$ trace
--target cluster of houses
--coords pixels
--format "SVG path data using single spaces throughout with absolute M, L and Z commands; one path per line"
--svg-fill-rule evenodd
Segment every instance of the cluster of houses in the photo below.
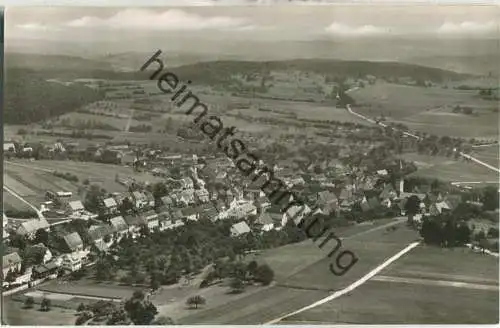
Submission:
M 231 219 L 231 236 L 236 237 L 252 232 L 256 233 L 282 229 L 292 219 L 296 220 L 297 209 L 292 207 L 285 213 L 281 207 L 272 203 L 263 190 L 259 179 L 253 182 L 243 177 L 232 161 L 224 157 L 199 159 L 194 156 L 187 158 L 178 156 L 162 159 L 169 163 L 150 168 L 151 173 L 165 177 L 166 194 L 155 198 L 149 188 L 139 188 L 122 193 L 111 194 L 101 200 L 104 212 L 99 215 L 87 211 L 80 200 L 74 200 L 65 193 L 51 193 L 50 197 L 63 206 L 67 219 L 64 223 L 49 222 L 43 217 L 3 227 L 11 236 L 18 235 L 29 241 L 35 240 L 44 231 L 58 230 L 61 242 L 57 249 L 48 249 L 47 245 L 39 244 L 28 247 L 45 248 L 43 260 L 35 265 L 20 272 L 22 260 L 20 251 L 11 249 L 4 253 L 3 269 L 4 277 L 10 272 L 17 272 L 15 283 L 21 283 L 25 280 L 55 277 L 61 270 L 68 272 L 77 271 L 89 261 L 89 254 L 93 252 L 105 252 L 125 235 L 135 238 L 146 229 L 152 232 L 176 228 L 190 221 L 204 219 L 212 221 Z M 384 181 L 389 173 L 384 169 L 369 174 L 350 171 L 340 164 L 323 163 L 324 169 L 321 173 L 298 174 L 290 167 L 274 165 L 274 171 L 287 187 L 305 201 L 307 210 L 314 208 L 314 212 L 338 217 L 341 212 L 351 211 L 355 205 L 363 212 L 374 210 L 392 209 L 396 215 L 405 215 L 405 202 L 412 196 L 419 197 L 421 209 L 412 219 L 418 221 L 425 215 L 435 215 L 454 208 L 461 202 L 459 197 L 431 192 L 430 186 L 420 186 L 410 191 L 405 191 L 403 179 L 395 185 Z M 85 232 L 60 229 L 75 219 L 86 220 L 90 224 Z M 182 178 L 174 179 L 164 170 L 166 166 L 179 167 Z M 123 204 L 128 200 L 130 208 L 124 211 Z M 4 224 L 9 219 L 4 217 Z

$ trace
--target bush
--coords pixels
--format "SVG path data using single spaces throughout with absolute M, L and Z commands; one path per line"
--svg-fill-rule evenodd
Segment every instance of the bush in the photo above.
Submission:
M 24 307 L 27 309 L 29 309 L 33 308 L 35 302 L 33 297 L 29 296 L 30 297 L 27 297 L 24 303 Z
M 264 285 L 268 285 L 273 281 L 274 277 L 274 271 L 266 264 L 265 264 L 258 267 L 255 274 L 255 280 L 262 283 Z
M 197 309 L 199 305 L 203 305 L 206 304 L 206 300 L 203 296 L 197 295 L 196 295 L 187 299 L 186 304 L 190 307 L 192 308 L 194 306 L 195 309 Z

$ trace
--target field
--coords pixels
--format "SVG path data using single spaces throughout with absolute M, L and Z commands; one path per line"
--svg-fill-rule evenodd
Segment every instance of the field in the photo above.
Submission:
M 423 155 L 415 153 L 409 153 L 401 155 L 402 159 L 413 161 L 417 166 L 418 170 L 410 175 L 435 179 L 439 179 L 443 181 L 456 182 L 496 182 L 499 178 L 497 173 L 485 167 L 475 163 L 467 162 L 462 159 L 456 160 L 452 158 L 439 157 L 435 156 Z
M 136 181 L 143 182 L 154 182 L 162 180 L 149 174 L 133 172 L 132 168 L 116 165 L 82 162 L 64 161 L 41 160 L 36 162 L 18 161 L 5 164 L 7 170 L 17 170 L 23 172 L 23 174 L 33 174 L 36 178 L 36 173 L 51 171 L 66 172 L 76 175 L 81 182 L 88 178 L 91 182 L 100 184 L 109 192 L 119 192 L 124 191 L 125 187 L 114 180 L 117 174 L 122 178 L 133 177 Z M 41 179 L 36 179 L 31 183 L 37 186 L 43 187 L 46 182 L 43 175 Z M 60 181 L 55 178 L 50 177 L 55 181 Z
M 345 236 L 342 249 L 349 249 L 359 257 L 359 262 L 347 273 L 343 276 L 335 276 L 329 270 L 328 265 L 332 261 L 324 256 L 331 250 L 326 247 L 322 250 L 309 242 L 295 245 L 291 245 L 267 251 L 258 256 L 260 261 L 268 262 L 271 267 L 276 271 L 276 285 L 272 287 L 218 307 L 197 312 L 180 320 L 181 323 L 192 324 L 249 324 L 264 323 L 275 318 L 309 304 L 328 295 L 329 291 L 341 289 L 358 279 L 386 259 L 399 251 L 416 238 L 416 232 L 401 226 L 394 232 L 386 232 L 387 221 L 373 225 L 366 225 L 349 228 L 337 231 L 340 236 Z M 402 220 L 394 220 L 395 224 Z M 385 241 L 376 241 L 381 239 Z
M 15 211 L 33 211 L 33 209 L 23 202 L 16 197 L 14 196 L 4 189 L 3 192 L 3 209 L 6 211 L 10 210 Z
M 472 156 L 493 166 L 499 167 L 499 149 L 498 145 L 494 145 L 486 147 L 476 148 L 475 148 L 473 153 Z
M 412 130 L 433 134 L 473 138 L 498 138 L 498 112 L 494 112 L 497 103 L 476 98 L 477 91 L 473 91 L 450 89 L 445 89 L 438 87 L 427 88 L 383 83 L 378 83 L 352 91 L 350 94 L 356 101 L 355 111 L 370 117 L 377 117 L 382 114 L 390 121 L 407 125 Z M 469 115 L 451 112 L 456 105 L 464 107 L 471 107 L 477 115 Z
M 6 186 L 36 207 L 39 207 L 39 203 L 45 201 L 45 194 L 47 190 L 60 191 L 69 191 L 73 192 L 74 197 L 77 197 L 78 190 L 78 186 L 74 183 L 55 176 L 46 170 L 35 170 L 30 168 L 31 163 L 25 162 L 28 166 L 20 166 L 5 162 L 4 165 L 4 181 Z M 7 206 L 18 208 L 20 203 L 23 204 L 20 209 L 28 206 L 11 196 L 8 196 L 4 192 L 4 201 Z
M 472 252 L 467 249 L 459 249 L 449 250 L 423 246 L 419 246 L 408 253 L 365 284 L 348 294 L 337 299 L 284 320 L 282 324 L 301 323 L 319 324 L 323 323 L 384 324 L 488 324 L 498 323 L 498 260 L 493 257 Z
M 126 286 L 119 286 L 114 284 L 100 283 L 87 279 L 83 279 L 78 281 L 69 281 L 61 284 L 61 281 L 57 280 L 52 281 L 37 288 L 39 290 L 54 293 L 66 294 L 70 296 L 75 295 L 86 297 L 106 298 L 115 299 L 123 299 L 130 298 L 135 290 L 140 289 Z
M 23 302 L 14 301 L 8 298 L 4 298 L 3 305 L 2 318 L 6 324 L 13 325 L 41 326 L 62 325 L 74 325 L 76 318 L 76 311 L 71 309 L 65 309 L 53 306 L 49 312 L 43 312 L 38 310 L 39 306 L 36 306 L 32 309 L 23 309 Z

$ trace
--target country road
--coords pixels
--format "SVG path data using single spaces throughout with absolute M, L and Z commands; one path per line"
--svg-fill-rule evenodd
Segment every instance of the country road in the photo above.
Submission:
M 478 159 L 462 152 L 458 152 L 458 154 L 464 158 L 472 161 L 498 173 L 500 173 L 500 169 L 497 168 Z M 376 121 L 361 114 L 357 113 L 353 111 L 350 105 L 347 105 L 346 108 L 348 112 L 364 120 L 374 124 L 377 124 L 383 127 L 387 127 L 387 125 L 381 122 L 376 122 Z M 420 137 L 408 132 L 404 131 L 403 130 L 403 134 L 414 138 L 418 140 L 422 139 Z M 455 148 L 454 151 L 456 152 Z M 352 90 L 347 90 L 350 91 Z
M 347 287 L 341 290 L 334 292 L 333 294 L 318 301 L 293 312 L 289 313 L 265 323 L 266 324 L 275 324 L 284 319 L 319 306 L 335 299 L 350 292 L 365 283 L 376 275 L 385 268 L 394 262 L 414 248 L 418 246 L 420 242 L 414 242 L 409 245 L 399 252 L 390 258 L 385 261 L 374 269 L 369 272 L 364 276 Z
M 287 273 L 288 278 L 260 291 L 234 301 L 221 304 L 207 310 L 185 316 L 179 319 L 180 324 L 270 324 L 278 322 L 289 316 L 326 302 L 350 292 L 363 284 L 413 248 L 420 242 L 410 242 L 402 251 L 403 244 L 387 255 L 358 273 L 353 278 L 348 278 L 343 282 L 338 281 L 329 285 L 318 288 L 306 285 L 296 285 L 290 278 L 316 269 L 317 265 L 323 263 L 323 259 L 305 265 Z M 364 230 L 350 233 L 340 237 L 341 241 L 348 240 L 356 241 L 358 237 L 366 238 L 367 234 L 385 229 L 391 226 L 402 224 L 407 218 L 401 217 L 390 222 Z M 250 307 L 249 304 L 256 304 Z
M 41 211 L 40 213 L 40 210 L 26 200 L 21 196 L 9 188 L 5 186 L 3 186 L 3 189 L 10 193 L 13 196 L 17 198 L 21 201 L 23 202 L 35 211 L 40 219 L 45 219 Z

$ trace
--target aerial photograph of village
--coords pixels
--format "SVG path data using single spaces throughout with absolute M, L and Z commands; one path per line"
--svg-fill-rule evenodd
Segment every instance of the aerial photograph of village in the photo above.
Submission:
M 7 7 L 4 13 L 2 259 L 1 323 L 5 325 L 132 325 L 489 324 L 499 324 L 499 186 L 500 12 L 498 6 L 417 4 L 313 5 L 309 2 L 268 5 L 244 0 L 241 5 L 226 5 L 224 0 L 172 7 Z

